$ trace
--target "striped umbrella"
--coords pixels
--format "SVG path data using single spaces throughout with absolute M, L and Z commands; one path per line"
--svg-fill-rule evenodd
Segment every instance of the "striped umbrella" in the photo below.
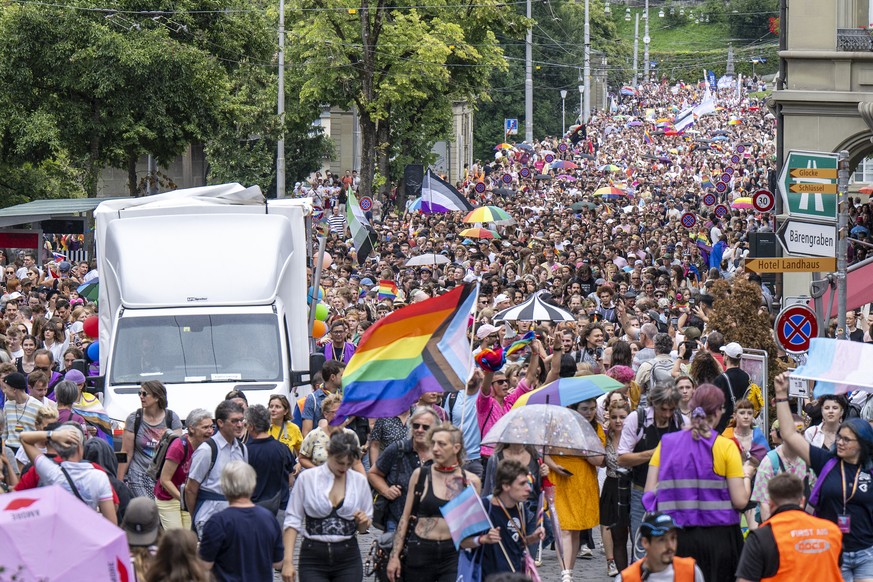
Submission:
M 494 150 L 505 150 L 503 149 L 509 150 L 513 149 L 513 145 L 504 142 L 499 144 L 495 146 Z
M 613 172 L 620 171 L 621 169 L 620 167 L 614 164 L 608 164 L 601 166 L 597 169 L 600 171 L 604 171 Z
M 568 406 L 594 398 L 597 398 L 609 392 L 623 387 L 623 384 L 604 374 L 579 377 L 562 378 L 525 394 L 519 398 L 512 408 L 534 404 L 551 404 L 559 406 Z
M 504 210 L 496 206 L 480 206 L 471 211 L 463 218 L 463 222 L 468 223 L 479 223 L 490 222 L 507 224 L 514 222 L 514 219 Z
M 753 202 L 751 197 L 740 197 L 731 202 L 731 208 L 736 209 L 750 209 L 754 208 Z
M 614 186 L 606 186 L 598 189 L 594 192 L 594 196 L 601 196 L 607 199 L 614 199 L 620 197 L 626 197 L 629 195 L 625 191 Z
M 494 317 L 494 321 L 576 321 L 572 313 L 558 306 L 547 301 L 543 296 L 544 291 L 538 291 L 530 296 L 529 298 L 520 304 L 509 308 L 498 313 Z
M 471 228 L 460 231 L 459 235 L 465 237 L 469 238 L 488 239 L 499 239 L 501 238 L 497 232 L 488 229 L 480 228 Z
M 578 168 L 577 164 L 573 162 L 564 160 L 559 160 L 552 163 L 551 167 L 554 169 L 560 169 L 569 170 Z

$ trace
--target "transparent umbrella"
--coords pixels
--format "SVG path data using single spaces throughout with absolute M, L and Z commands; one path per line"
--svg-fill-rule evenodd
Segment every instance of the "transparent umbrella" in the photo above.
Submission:
M 497 422 L 482 439 L 483 445 L 494 445 L 499 443 L 532 445 L 551 455 L 584 456 L 600 455 L 606 452 L 592 425 L 578 413 L 570 409 L 550 404 L 535 404 L 512 409 Z

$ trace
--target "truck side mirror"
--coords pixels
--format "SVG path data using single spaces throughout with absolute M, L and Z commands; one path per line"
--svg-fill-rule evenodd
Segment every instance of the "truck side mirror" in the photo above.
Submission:
M 103 393 L 105 389 L 105 376 L 101 376 L 89 377 L 86 376 L 86 382 L 85 391 L 94 394 Z
M 321 371 L 325 363 L 326 359 L 325 355 L 322 353 L 311 353 L 309 359 L 310 381 L 315 375 Z
M 308 371 L 294 370 L 290 372 L 291 385 L 294 387 L 312 383 L 312 378 L 320 371 L 324 364 L 325 360 L 324 354 L 318 353 L 311 353 L 309 361 L 309 367 Z

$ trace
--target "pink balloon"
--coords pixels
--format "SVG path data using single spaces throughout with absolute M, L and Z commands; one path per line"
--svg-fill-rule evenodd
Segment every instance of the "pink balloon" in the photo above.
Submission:
M 322 264 L 322 269 L 328 269 L 333 262 L 333 259 L 330 253 L 325 252 L 323 257 Z

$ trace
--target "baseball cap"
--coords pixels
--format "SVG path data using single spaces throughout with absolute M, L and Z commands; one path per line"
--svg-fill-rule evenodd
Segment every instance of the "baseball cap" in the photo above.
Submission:
M 701 331 L 698 327 L 694 326 L 689 326 L 684 329 L 683 334 L 687 340 L 695 340 L 701 338 Z
M 146 497 L 137 497 L 130 501 L 125 512 L 121 527 L 126 533 L 129 546 L 149 546 L 156 543 L 160 526 L 160 519 L 158 509 L 154 500 Z
M 642 522 L 640 526 L 640 534 L 645 537 L 649 538 L 654 537 L 659 537 L 667 534 L 670 530 L 677 529 L 683 529 L 673 519 L 671 516 L 665 513 L 654 513 L 646 517 Z
M 489 324 L 485 324 L 480 326 L 476 333 L 476 337 L 481 340 L 492 334 L 497 333 L 500 329 L 497 327 Z
M 14 372 L 9 374 L 4 378 L 4 382 L 10 387 L 16 390 L 20 390 L 25 391 L 27 388 L 27 383 L 26 376 L 23 374 L 18 372 Z
M 720 351 L 725 354 L 725 355 L 734 359 L 737 359 L 741 357 L 743 353 L 743 348 L 739 343 L 735 342 L 731 342 L 726 345 L 720 348 Z
M 67 272 L 71 270 L 71 264 L 67 261 L 61 261 L 58 266 L 59 271 L 62 272 Z
M 503 302 L 509 301 L 511 299 L 505 294 L 502 293 L 496 296 L 494 300 L 494 304 L 495 306 Z

